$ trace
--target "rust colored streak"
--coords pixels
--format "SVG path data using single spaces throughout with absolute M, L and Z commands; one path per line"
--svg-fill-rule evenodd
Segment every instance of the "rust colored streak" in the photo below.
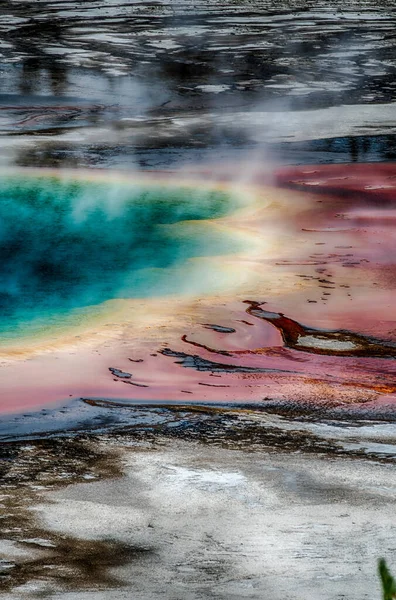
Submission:
M 190 344 L 196 347 L 204 349 L 211 353 L 214 353 L 226 356 L 232 356 L 232 354 L 224 350 L 220 350 L 212 348 L 206 345 L 196 342 L 187 339 L 187 335 L 183 335 L 181 338 L 182 341 L 186 343 Z
M 344 356 L 396 358 L 396 346 L 391 345 L 383 340 L 373 339 L 368 338 L 356 333 L 345 330 L 338 330 L 330 331 L 310 328 L 299 323 L 281 313 L 266 311 L 261 308 L 263 303 L 252 301 L 245 301 L 249 306 L 246 312 L 252 316 L 262 319 L 274 325 L 280 332 L 286 347 L 303 352 L 332 356 Z M 327 342 L 330 343 L 349 343 L 355 347 L 346 349 L 326 347 L 320 345 Z M 309 345 L 303 345 L 303 339 L 308 336 L 311 338 Z
M 306 362 L 309 358 L 298 355 L 291 352 L 288 348 L 282 347 L 260 347 L 260 348 L 244 350 L 237 350 L 233 351 L 233 356 L 240 356 L 252 354 L 255 355 L 259 355 L 273 358 L 277 358 L 289 360 L 297 362 Z
M 344 388 L 349 388 L 365 390 L 372 391 L 376 393 L 383 394 L 391 394 L 396 392 L 396 384 L 385 385 L 381 385 L 366 383 L 359 381 L 347 381 L 341 378 L 338 378 L 332 381 L 325 378 L 304 377 L 304 381 L 306 384 L 317 385 L 322 385 L 324 384 L 332 386 L 341 386 Z
M 208 387 L 225 388 L 229 388 L 230 386 L 231 385 L 214 384 L 205 383 L 199 382 L 198 385 L 206 386 Z
M 134 386 L 138 387 L 142 387 L 145 388 L 149 387 L 148 385 L 144 384 L 140 384 L 135 382 L 129 381 L 123 381 L 123 383 Z

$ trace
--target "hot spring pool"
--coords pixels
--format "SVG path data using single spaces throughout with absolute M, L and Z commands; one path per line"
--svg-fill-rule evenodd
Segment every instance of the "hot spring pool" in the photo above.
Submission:
M 0 329 L 1 343 L 36 334 L 60 321 L 81 321 L 92 309 L 111 299 L 147 297 L 181 293 L 193 287 L 195 291 L 206 292 L 208 278 L 198 276 L 193 259 L 239 252 L 244 243 L 224 227 L 217 226 L 221 219 L 241 206 L 241 199 L 229 191 L 213 187 L 127 179 L 119 180 L 103 177 L 99 178 L 30 173 L 0 175 Z

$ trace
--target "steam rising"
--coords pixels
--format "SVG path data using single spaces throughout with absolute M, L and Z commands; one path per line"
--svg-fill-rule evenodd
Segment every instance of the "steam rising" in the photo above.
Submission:
M 2 282 L 0 295 L 1 329 L 10 336 L 27 327 L 39 327 L 42 321 L 55 320 L 64 313 L 120 297 L 128 298 L 181 292 L 188 287 L 188 278 L 194 277 L 194 269 L 189 273 L 183 266 L 189 258 L 237 251 L 240 245 L 225 234 L 212 233 L 210 225 L 202 227 L 207 220 L 224 216 L 236 206 L 236 200 L 220 190 L 192 189 L 186 186 L 178 188 L 130 184 L 118 185 L 101 182 L 28 176 L 23 180 L 15 176 L 1 179 L 0 186 L 0 277 Z M 206 284 L 201 278 L 201 288 Z M 196 287 L 197 282 L 189 282 Z

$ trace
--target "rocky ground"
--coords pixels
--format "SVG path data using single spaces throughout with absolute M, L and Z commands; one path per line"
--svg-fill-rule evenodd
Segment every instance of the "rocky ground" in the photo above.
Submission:
M 394 428 L 386 423 L 328 421 L 294 417 L 238 407 L 190 406 L 162 406 L 130 409 L 130 423 L 102 419 L 101 429 L 94 432 L 87 418 L 83 430 L 40 436 L 32 430 L 5 442 L 1 449 L 2 469 L 1 596 L 7 598 L 82 598 L 87 599 L 158 598 L 316 598 L 319 590 L 321 598 L 379 598 L 375 558 L 394 553 L 393 509 L 396 484 L 394 470 L 396 451 Z

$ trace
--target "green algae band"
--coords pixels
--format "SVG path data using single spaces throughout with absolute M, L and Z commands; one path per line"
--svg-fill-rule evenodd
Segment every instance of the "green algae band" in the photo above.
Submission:
M 209 221 L 224 216 L 236 207 L 236 201 L 227 193 L 220 190 L 143 183 L 66 179 L 49 176 L 20 176 L 0 177 L 0 332 L 2 341 L 36 331 L 44 325 L 110 299 L 142 297 L 187 291 L 189 285 L 196 285 L 196 281 L 189 281 L 188 258 L 229 253 L 238 249 L 229 236 L 214 231 Z

